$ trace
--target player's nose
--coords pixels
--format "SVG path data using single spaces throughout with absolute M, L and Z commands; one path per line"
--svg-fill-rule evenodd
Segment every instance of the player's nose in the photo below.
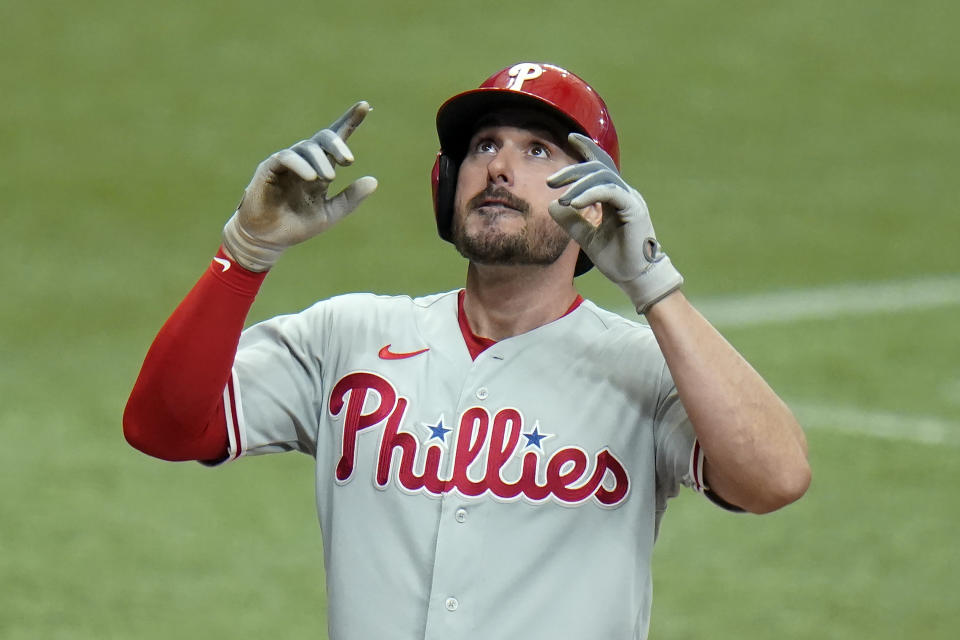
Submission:
M 501 149 L 490 161 L 487 166 L 489 183 L 504 186 L 512 185 L 514 178 L 514 161 L 511 157 L 511 153 L 506 149 Z

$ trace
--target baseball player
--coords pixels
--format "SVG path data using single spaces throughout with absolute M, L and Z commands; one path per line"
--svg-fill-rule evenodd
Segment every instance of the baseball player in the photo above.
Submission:
M 501 70 L 476 89 L 453 96 L 436 115 L 440 149 L 431 175 L 438 233 L 468 259 L 465 288 L 418 298 L 350 293 L 242 330 L 250 306 L 266 275 L 285 249 L 325 232 L 377 189 L 375 178 L 361 177 L 333 196 L 335 169 L 355 161 L 346 142 L 370 109 L 359 101 L 327 129 L 269 157 L 258 167 L 209 267 L 152 343 L 124 413 L 124 432 L 131 445 L 155 457 L 217 464 L 251 455 L 295 450 L 312 456 L 327 578 L 330 637 L 336 640 L 485 638 L 646 638 L 651 604 L 650 556 L 667 501 L 685 485 L 731 511 L 770 512 L 801 497 L 809 483 L 805 436 L 787 407 L 743 359 L 683 297 L 681 275 L 659 245 L 643 197 L 621 177 L 617 134 L 604 100 L 580 78 L 555 65 L 523 62 Z M 622 289 L 646 325 L 604 310 L 577 294 L 574 278 L 594 266 Z

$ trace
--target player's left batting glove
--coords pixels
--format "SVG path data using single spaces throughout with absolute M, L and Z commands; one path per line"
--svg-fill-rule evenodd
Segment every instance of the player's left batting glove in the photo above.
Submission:
M 377 180 L 370 176 L 361 177 L 333 196 L 328 196 L 328 187 L 335 177 L 334 165 L 346 166 L 354 162 L 353 156 L 345 141 L 364 119 L 370 108 L 367 102 L 362 101 L 355 104 L 330 126 L 311 137 L 272 155 L 259 165 L 236 212 L 223 228 L 223 245 L 239 264 L 252 271 L 266 271 L 275 263 L 284 250 L 321 233 L 355 209 L 377 186 Z
M 586 158 L 584 162 L 565 167 L 548 178 L 547 183 L 551 188 L 572 185 L 549 206 L 549 212 L 556 222 L 568 232 L 603 274 L 622 289 L 632 301 L 638 313 L 643 314 L 654 304 L 680 287 L 683 279 L 657 241 L 646 203 L 640 194 L 621 178 L 611 157 L 589 138 L 577 133 L 570 133 L 568 142 Z M 598 203 L 602 205 L 602 220 L 595 227 L 577 211 Z

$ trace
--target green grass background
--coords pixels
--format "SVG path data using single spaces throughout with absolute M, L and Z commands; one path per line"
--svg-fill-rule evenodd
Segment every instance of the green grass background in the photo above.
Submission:
M 836 1 L 520 2 L 206 2 L 58 1 L 0 4 L 0 194 L 2 198 L 0 340 L 0 638 L 195 638 L 326 637 L 321 545 L 314 513 L 310 459 L 278 455 L 216 470 L 152 460 L 127 447 L 120 433 L 121 410 L 153 334 L 207 264 L 223 225 L 260 159 L 326 125 L 357 99 L 369 99 L 375 110 L 350 143 L 359 161 L 342 176 L 377 175 L 380 192 L 328 236 L 291 250 L 271 275 L 253 310 L 251 321 L 304 307 L 316 299 L 351 290 L 421 293 L 459 286 L 466 266 L 434 233 L 427 176 L 435 153 L 434 113 L 441 101 L 518 59 L 551 60 L 586 76 L 609 102 L 622 139 L 624 175 L 647 196 L 662 241 L 697 297 L 960 273 L 956 175 L 960 150 L 957 3 Z M 655 555 L 655 596 L 651 638 L 954 638 L 959 621 L 958 446 L 913 444 L 810 428 L 813 486 L 802 502 L 768 517 L 730 516 L 685 494 L 670 508 Z M 726 333 L 786 398 L 960 423 L 960 349 L 958 308 L 951 307 L 732 330 Z M 620 292 L 592 272 L 581 280 L 582 292 L 603 304 L 622 307 Z

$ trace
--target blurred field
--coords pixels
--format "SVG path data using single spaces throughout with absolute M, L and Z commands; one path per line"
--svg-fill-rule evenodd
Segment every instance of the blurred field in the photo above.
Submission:
M 433 114 L 443 100 L 512 61 L 550 59 L 587 77 L 609 102 L 621 136 L 625 177 L 646 195 L 661 239 L 685 277 L 693 300 L 843 285 L 960 275 L 956 164 L 960 153 L 958 5 L 930 0 L 908 3 L 833 2 L 511 3 L 353 1 L 347 4 L 172 1 L 156 4 L 60 1 L 0 4 L 0 192 L 3 202 L 0 267 L 4 295 L 0 311 L 0 578 L 0 637 L 7 639 L 326 637 L 321 545 L 313 509 L 311 461 L 300 455 L 273 456 L 214 471 L 150 460 L 125 445 L 119 416 L 148 344 L 166 316 L 199 275 L 256 164 L 268 154 L 323 127 L 359 98 L 376 108 L 351 143 L 359 162 L 343 176 L 377 175 L 382 186 L 365 207 L 324 238 L 291 251 L 270 276 L 250 320 L 298 309 L 321 297 L 352 290 L 420 293 L 457 287 L 466 267 L 434 234 L 427 177 L 436 148 Z M 687 494 L 671 505 L 656 553 L 652 638 L 948 639 L 956 635 L 960 586 L 960 506 L 960 306 L 947 301 L 924 309 L 880 311 L 729 328 L 726 334 L 807 420 L 815 482 L 803 502 L 768 517 L 730 516 Z M 593 272 L 581 282 L 584 294 L 615 309 L 624 306 L 618 291 Z M 932 422 L 945 431 L 936 442 L 917 440 L 910 426 Z M 872 436 L 878 415 L 895 429 Z

